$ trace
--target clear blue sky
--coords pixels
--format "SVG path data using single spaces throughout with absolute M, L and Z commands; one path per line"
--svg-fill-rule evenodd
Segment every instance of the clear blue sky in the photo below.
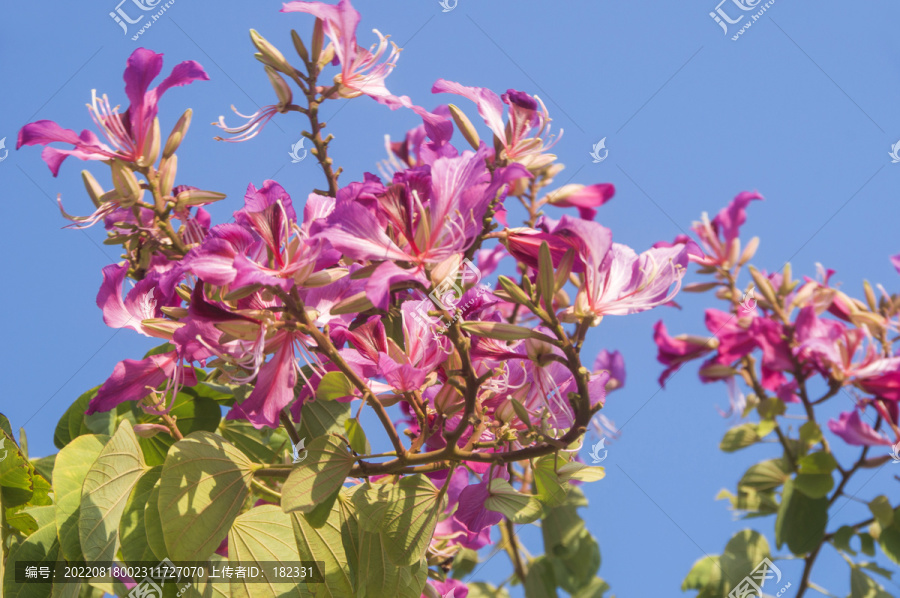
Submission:
M 835 269 L 848 290 L 859 295 L 863 277 L 896 291 L 900 282 L 887 257 L 900 251 L 898 187 L 900 166 L 889 163 L 888 150 L 900 137 L 900 56 L 894 31 L 900 8 L 895 2 L 777 2 L 735 43 L 708 17 L 717 1 L 653 2 L 462 0 L 446 14 L 436 0 L 412 2 L 357 2 L 363 15 L 360 43 L 369 44 L 376 27 L 404 48 L 388 87 L 430 108 L 440 101 L 428 93 L 433 80 L 444 78 L 503 91 L 512 87 L 541 95 L 565 136 L 555 149 L 576 183 L 613 182 L 617 196 L 597 214 L 618 240 L 640 250 L 684 231 L 704 211 L 715 213 L 741 190 L 759 190 L 768 201 L 752 205 L 744 235 L 763 237 L 756 264 L 772 271 L 792 259 L 795 273 L 814 275 L 816 261 Z M 160 113 L 166 132 L 185 106 L 194 108 L 194 125 L 180 155 L 179 181 L 230 194 L 212 212 L 221 221 L 239 206 L 247 183 L 274 177 L 299 200 L 323 180 L 311 160 L 292 165 L 287 153 L 304 125 L 298 116 L 281 117 L 252 142 L 235 145 L 214 142 L 212 122 L 232 104 L 246 114 L 274 100 L 246 33 L 251 26 L 288 52 L 292 26 L 307 36 L 310 17 L 279 14 L 280 2 L 177 2 L 135 43 L 109 17 L 116 0 L 96 2 L 5 2 L 0 9 L 0 134 L 11 154 L 0 165 L 4 233 L 0 238 L 5 292 L 0 296 L 6 377 L 0 407 L 17 427 L 25 423 L 32 454 L 50 454 L 55 422 L 75 397 L 108 376 L 117 360 L 141 357 L 151 342 L 133 333 L 106 328 L 94 303 L 101 267 L 118 259 L 99 226 L 86 232 L 64 230 L 54 202 L 58 192 L 72 214 L 91 211 L 78 175 L 83 165 L 71 159 L 54 180 L 34 147 L 12 152 L 19 127 L 43 117 L 77 130 L 92 126 L 85 107 L 93 87 L 126 105 L 121 77 L 126 57 L 140 45 L 165 53 L 168 69 L 180 60 L 195 59 L 205 67 L 212 80 L 169 91 Z M 602 572 L 619 597 L 675 596 L 691 564 L 705 553 L 719 554 L 732 534 L 744 527 L 714 495 L 722 488 L 732 488 L 747 466 L 775 454 L 768 445 L 725 456 L 716 447 L 728 426 L 715 409 L 728 404 L 724 385 L 701 385 L 689 365 L 659 391 L 651 326 L 662 316 L 672 332 L 704 332 L 702 310 L 708 297 L 680 296 L 684 311 L 664 309 L 625 318 L 608 317 L 590 338 L 585 355 L 590 361 L 603 346 L 624 352 L 628 371 L 626 388 L 610 396 L 606 414 L 624 428 L 622 438 L 610 446 L 606 480 L 588 487 L 590 527 L 601 543 Z M 356 180 L 384 157 L 383 134 L 398 138 L 418 121 L 410 112 L 391 112 L 365 98 L 325 107 L 335 160 L 346 169 L 342 182 Z M 900 465 L 860 474 L 848 489 L 866 499 L 884 492 L 896 503 Z M 812 579 L 840 596 L 849 590 L 849 570 L 830 548 L 824 551 Z M 850 502 L 828 526 L 867 518 L 865 505 Z M 608 160 L 594 165 L 587 152 L 603 136 L 610 152 Z M 491 580 L 506 574 L 502 554 L 483 570 Z M 781 562 L 787 581 L 799 584 L 799 563 Z M 752 522 L 774 544 L 771 518 Z M 533 529 L 521 534 L 537 550 L 539 533 Z M 838 397 L 832 411 L 849 408 L 849 401 Z

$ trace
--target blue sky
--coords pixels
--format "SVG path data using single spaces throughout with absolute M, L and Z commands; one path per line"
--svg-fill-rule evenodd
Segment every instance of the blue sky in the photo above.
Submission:
M 817 261 L 835 270 L 849 292 L 859 295 L 863 278 L 897 289 L 898 277 L 887 257 L 900 251 L 898 235 L 900 164 L 892 164 L 887 152 L 900 137 L 900 56 L 893 31 L 900 5 L 884 0 L 860 5 L 847 2 L 790 3 L 778 0 L 735 42 L 709 17 L 716 0 L 621 2 L 460 1 L 446 14 L 436 0 L 414 2 L 361 2 L 360 43 L 369 44 L 375 27 L 404 48 L 388 87 L 428 107 L 449 99 L 429 98 L 432 81 L 444 78 L 503 91 L 511 87 L 540 95 L 565 134 L 555 150 L 567 168 L 558 181 L 615 183 L 617 195 L 596 217 L 621 241 L 639 250 L 685 231 L 704 210 L 713 215 L 741 190 L 759 190 L 767 199 L 752 206 L 742 236 L 763 238 L 755 263 L 771 271 L 791 260 L 796 275 L 814 275 Z M 179 181 L 230 194 L 213 208 L 214 219 L 224 220 L 239 206 L 247 183 L 275 177 L 298 201 L 323 180 L 311 160 L 292 165 L 288 153 L 304 124 L 294 115 L 278 118 L 255 140 L 242 144 L 216 143 L 210 123 L 234 105 L 245 114 L 273 101 L 273 94 L 246 34 L 251 26 L 289 53 L 291 27 L 307 36 L 312 21 L 304 15 L 279 15 L 279 2 L 177 2 L 135 42 L 108 15 L 116 0 L 89 3 L 4 3 L 0 10 L 0 132 L 10 153 L 0 164 L 4 232 L 0 239 L 6 292 L 1 297 L 8 377 L 0 406 L 17 428 L 24 423 L 33 455 L 53 453 L 52 434 L 58 417 L 78 394 L 104 380 L 119 359 L 140 357 L 152 343 L 130 332 L 107 329 L 94 302 L 102 267 L 119 259 L 100 229 L 64 230 L 54 202 L 58 192 L 72 214 L 90 211 L 78 174 L 84 165 L 70 159 L 55 180 L 34 148 L 13 151 L 17 130 L 28 121 L 48 118 L 77 131 L 92 126 L 85 106 L 93 87 L 125 105 L 121 75 L 127 55 L 141 45 L 164 53 L 168 67 L 193 58 L 205 67 L 212 80 L 168 92 L 160 113 L 166 131 L 186 107 L 194 108 L 194 123 L 179 158 Z M 624 428 L 622 438 L 610 446 L 606 479 L 589 487 L 587 518 L 604 554 L 601 572 L 618 596 L 678 595 L 681 581 L 696 558 L 721 552 L 731 535 L 744 527 L 715 496 L 721 488 L 732 488 L 747 466 L 775 454 L 768 445 L 725 456 L 716 447 L 730 424 L 715 409 L 728 404 L 724 385 L 702 385 L 689 365 L 660 390 L 651 325 L 663 317 L 671 332 L 704 333 L 702 311 L 711 297 L 680 296 L 684 310 L 662 309 L 630 317 L 609 317 L 588 337 L 586 360 L 604 347 L 624 352 L 628 373 L 626 388 L 610 396 L 605 414 Z M 344 167 L 343 183 L 358 179 L 384 157 L 383 135 L 398 137 L 419 121 L 410 112 L 392 112 L 364 98 L 324 107 L 336 162 Z M 883 492 L 897 502 L 899 465 L 861 473 L 848 488 L 866 500 Z M 839 596 L 849 591 L 849 569 L 827 548 L 811 578 Z M 848 501 L 828 527 L 866 519 L 866 506 Z M 597 165 L 588 156 L 592 145 L 605 136 L 610 157 Z M 501 554 L 481 574 L 500 580 L 508 567 Z M 799 563 L 781 561 L 786 581 L 800 582 Z M 771 518 L 751 521 L 774 544 Z M 844 395 L 827 407 L 835 413 L 850 406 Z M 537 529 L 520 534 L 537 551 Z M 740 15 L 730 0 L 722 10 Z

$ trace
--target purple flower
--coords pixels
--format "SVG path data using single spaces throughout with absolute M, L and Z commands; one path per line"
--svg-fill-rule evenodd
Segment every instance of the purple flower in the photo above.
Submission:
M 24 145 L 44 145 L 42 157 L 56 177 L 63 161 L 70 155 L 82 160 L 121 160 L 130 164 L 149 157 L 152 141 L 147 138 L 152 132 L 160 98 L 169 88 L 186 85 L 198 80 L 209 80 L 207 74 L 197 62 L 187 61 L 178 64 L 157 88 L 149 89 L 150 84 L 161 72 L 164 56 L 140 47 L 130 55 L 124 74 L 125 91 L 131 103 L 128 109 L 122 114 L 111 106 L 107 97 L 98 98 L 94 91 L 89 109 L 92 118 L 105 139 L 105 143 L 89 130 L 84 130 L 80 135 L 49 120 L 43 120 L 25 125 L 19 132 L 17 150 Z M 48 146 L 55 141 L 74 146 L 73 149 L 60 149 Z

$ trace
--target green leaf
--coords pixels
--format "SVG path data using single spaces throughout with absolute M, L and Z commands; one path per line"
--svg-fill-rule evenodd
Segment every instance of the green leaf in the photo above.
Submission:
M 583 482 L 595 482 L 605 478 L 605 468 L 601 466 L 589 466 L 583 463 L 573 461 L 562 466 L 558 470 L 559 477 L 562 481 L 577 480 Z
M 177 396 L 168 415 L 176 420 L 176 426 L 183 437 L 199 431 L 216 432 L 221 419 L 221 407 L 215 400 L 199 395 L 190 388 L 184 388 Z M 149 438 L 139 438 L 139 442 L 143 450 L 147 463 L 152 466 L 164 464 L 168 450 L 176 441 L 170 434 L 161 433 Z M 141 413 L 137 419 L 138 423 L 158 423 L 158 417 L 150 414 Z
M 785 542 L 794 555 L 804 555 L 815 549 L 823 539 L 828 518 L 828 498 L 813 499 L 801 492 L 794 491 L 794 480 L 788 480 L 785 484 L 776 520 L 775 529 L 776 544 L 780 549 Z
M 353 451 L 359 455 L 365 455 L 370 453 L 371 449 L 362 426 L 358 419 L 347 419 L 344 423 L 347 438 Z
M 578 543 L 581 536 L 586 532 L 585 523 L 577 512 L 577 507 L 582 505 L 578 502 L 580 491 L 573 490 L 570 497 L 562 504 L 556 507 L 546 509 L 541 526 L 545 552 L 548 557 L 561 558 L 565 559 L 576 555 L 578 550 Z
M 351 410 L 350 403 L 331 401 L 305 401 L 301 411 L 301 418 L 298 432 L 302 438 L 317 438 L 331 434 L 340 434 L 344 432 L 344 421 L 349 417 Z
M 565 465 L 567 461 L 561 454 L 543 456 L 534 461 L 533 471 L 538 497 L 544 505 L 555 506 L 564 502 L 569 491 L 570 485 L 561 480 L 557 468 Z
M 610 586 L 603 580 L 599 578 L 594 578 L 589 584 L 573 594 L 571 598 L 603 598 L 605 593 L 610 590 Z
M 396 485 L 389 483 L 379 483 L 370 481 L 348 490 L 349 499 L 357 514 L 360 526 L 367 532 L 380 532 L 384 530 L 384 520 L 387 509 L 397 498 Z
M 236 517 L 228 535 L 228 555 L 229 561 L 258 566 L 262 563 L 288 563 L 295 564 L 301 560 L 294 538 L 292 518 L 275 505 L 260 505 Z M 267 578 L 265 594 L 274 593 L 278 597 L 301 596 L 299 585 L 295 582 Z M 259 595 L 260 585 L 248 584 L 246 580 L 231 579 L 231 597 L 236 598 L 248 598 Z
M 719 556 L 706 556 L 696 561 L 682 583 L 681 587 L 682 591 L 693 590 L 702 590 L 709 587 L 718 588 L 725 585 L 722 576 L 722 570 Z
M 827 496 L 834 486 L 834 481 L 831 474 L 807 474 L 801 473 L 796 476 L 794 483 L 795 488 L 799 490 L 811 498 L 821 498 Z
M 295 541 L 301 560 L 310 560 L 320 562 L 322 566 L 320 572 L 324 579 L 322 596 L 326 598 L 343 598 L 355 595 L 348 551 L 356 558 L 355 545 L 358 529 L 355 519 L 342 517 L 340 504 L 336 502 L 325 524 L 319 528 L 312 527 L 301 514 L 295 513 L 290 514 Z
M 359 531 L 359 563 L 357 573 L 356 598 L 420 598 L 426 581 L 427 565 L 422 561 L 411 567 L 398 567 L 389 561 L 386 552 L 386 541 L 382 534 Z
M 341 487 L 355 462 L 343 441 L 334 436 L 324 436 L 315 439 L 307 446 L 308 457 L 295 468 L 284 483 L 282 505 L 285 512 L 298 511 L 305 513 L 312 511 L 318 503 L 326 499 L 337 489 Z
M 833 535 L 832 542 L 836 549 L 843 551 L 855 556 L 858 553 L 850 547 L 850 542 L 856 532 L 854 528 L 845 525 L 839 528 Z
M 838 464 L 833 456 L 829 453 L 820 451 L 802 457 L 798 462 L 799 472 L 803 474 L 830 474 L 836 469 Z
M 315 396 L 317 400 L 327 401 L 331 401 L 348 397 L 353 396 L 353 386 L 350 381 L 344 373 L 337 371 L 333 371 L 327 373 L 323 376 L 316 389 Z
M 494 478 L 489 485 L 489 492 L 490 496 L 485 502 L 485 509 L 501 513 L 512 522 L 519 524 L 530 523 L 540 518 L 543 510 L 541 503 L 534 496 L 518 492 L 505 480 L 501 478 Z
M 34 519 L 37 524 L 37 530 L 19 543 L 12 546 L 9 550 L 8 556 L 4 564 L 3 595 L 8 598 L 50 598 L 52 585 L 44 584 L 17 583 L 15 579 L 15 563 L 19 561 L 32 561 L 39 566 L 45 564 L 54 567 L 59 555 L 59 544 L 56 533 L 55 506 L 39 506 L 25 509 L 26 513 Z
M 800 440 L 804 447 L 804 452 L 814 445 L 818 443 L 824 438 L 821 430 L 817 423 L 809 420 L 800 427 Z
M 562 589 L 572 594 L 585 587 L 594 579 L 600 567 L 601 561 L 600 549 L 596 540 L 585 528 L 576 540 L 572 556 L 565 558 L 550 558 L 554 568 L 554 577 L 558 586 Z
M 766 558 L 770 558 L 770 547 L 765 537 L 753 530 L 746 529 L 737 533 L 729 540 L 723 553 L 718 560 L 726 580 L 730 585 L 734 585 L 747 576 Z
M 85 477 L 82 489 L 78 526 L 82 552 L 87 562 L 98 561 L 105 562 L 114 560 L 119 544 L 118 531 L 119 523 L 129 495 L 137 482 L 147 469 L 138 442 L 131 425 L 128 421 L 123 421 L 114 435 L 104 447 Z
M 148 545 L 156 558 L 160 560 L 168 558 L 168 552 L 166 548 L 162 522 L 158 506 L 159 500 L 159 496 L 160 482 L 157 480 L 148 496 L 144 511 L 144 526 Z
M 173 445 L 164 464 L 159 489 L 159 509 L 167 552 L 173 561 L 201 561 L 211 556 L 224 539 L 248 496 L 254 465 L 241 451 L 220 437 L 207 432 L 197 432 Z
M 479 562 L 478 553 L 472 549 L 466 548 L 461 548 L 459 552 L 454 556 L 452 566 L 451 577 L 460 580 L 468 576 Z
M 861 544 L 861 552 L 866 555 L 871 557 L 875 557 L 875 542 L 873 537 L 867 532 L 862 532 L 858 534 Z
M 78 561 L 83 560 L 79 535 L 78 523 L 80 514 L 82 487 L 88 472 L 109 440 L 109 436 L 83 435 L 76 438 L 65 446 L 58 454 L 52 480 L 57 504 L 56 519 L 62 555 L 67 561 Z
M 402 477 L 396 486 L 396 499 L 387 506 L 384 516 L 384 532 L 387 556 L 396 565 L 401 567 L 412 566 L 423 558 L 430 542 L 439 516 L 443 511 L 444 499 L 439 500 L 439 491 L 427 477 L 421 474 Z
M 306 521 L 312 526 L 316 528 L 322 527 L 327 521 L 334 506 L 334 504 L 340 494 L 342 489 L 338 487 L 330 496 L 320 503 L 311 511 L 303 515 Z
M 290 441 L 284 429 L 280 428 L 276 429 L 264 428 L 260 430 L 255 429 L 253 425 L 245 421 L 237 420 L 226 420 L 221 425 L 219 429 L 223 437 L 256 462 L 266 464 L 272 464 L 280 461 L 280 456 L 283 451 L 290 448 Z
M 558 598 L 552 564 L 546 556 L 539 556 L 530 563 L 524 584 L 526 598 Z
M 47 480 L 51 480 L 54 466 L 57 455 L 53 454 L 46 457 L 31 460 L 31 463 L 39 474 Z
M 746 423 L 728 430 L 720 444 L 720 449 L 725 452 L 733 452 L 754 444 L 759 441 L 756 424 L 750 423 Z
M 4 431 L 0 431 L 0 455 L 4 455 L 4 459 L 0 463 L 0 492 L 5 507 L 12 507 L 26 504 L 31 500 L 34 493 L 33 476 L 35 469 L 22 454 L 13 438 Z
M 851 588 L 851 592 L 849 598 L 892 598 L 891 594 L 885 592 L 883 587 L 876 582 L 858 567 L 851 564 L 851 578 L 850 582 Z
M 884 530 L 885 529 L 890 528 L 894 521 L 894 511 L 887 497 L 883 495 L 881 495 L 870 501 L 868 505 L 870 510 L 875 518 Z
M 900 530 L 894 527 L 890 527 L 882 530 L 878 540 L 883 552 L 895 563 L 900 565 Z
M 788 469 L 786 465 L 782 459 L 774 459 L 761 462 L 750 467 L 745 473 L 739 482 L 737 487 L 750 487 L 758 491 L 772 489 L 779 487 L 789 478 Z
M 91 433 L 85 424 L 85 419 L 84 412 L 87 410 L 90 400 L 96 396 L 99 386 L 89 390 L 78 397 L 75 401 L 64 413 L 58 422 L 54 434 L 54 444 L 60 450 L 77 437 L 81 435 Z
M 122 558 L 128 564 L 153 561 L 155 557 L 154 553 L 148 542 L 145 524 L 145 508 L 162 472 L 162 466 L 156 466 L 145 473 L 134 487 L 128 499 L 119 524 L 119 536 Z

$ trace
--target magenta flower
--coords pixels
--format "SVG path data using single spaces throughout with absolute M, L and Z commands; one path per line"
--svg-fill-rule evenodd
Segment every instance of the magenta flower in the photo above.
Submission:
M 705 212 L 701 222 L 695 222 L 692 228 L 699 238 L 707 257 L 696 261 L 704 265 L 725 265 L 731 258 L 732 248 L 739 235 L 740 227 L 746 222 L 746 209 L 750 202 L 756 200 L 764 200 L 760 193 L 742 192 L 734 198 L 728 206 L 722 209 L 716 217 L 710 222 Z
M 486 88 L 464 86 L 456 82 L 440 79 L 432 87 L 432 93 L 451 93 L 463 96 L 475 102 L 479 113 L 500 144 L 503 149 L 501 157 L 511 162 L 517 162 L 531 170 L 536 170 L 554 161 L 556 157 L 545 152 L 554 146 L 562 135 L 561 129 L 558 137 L 549 133 L 550 116 L 545 106 L 539 97 L 511 89 L 501 96 Z M 504 124 L 503 111 L 504 103 L 510 108 L 508 122 Z
M 164 382 L 168 381 L 167 394 L 175 395 L 179 386 L 193 386 L 197 384 L 196 376 L 193 368 L 178 365 L 177 353 L 173 351 L 168 353 L 153 355 L 141 361 L 125 360 L 118 363 L 109 379 L 101 386 L 96 395 L 90 402 L 86 414 L 109 411 L 125 401 L 138 401 L 154 393 L 156 388 Z M 174 388 L 176 392 L 169 392 Z
M 603 205 L 615 195 L 615 188 L 612 184 L 603 183 L 586 186 L 570 184 L 548 195 L 547 199 L 550 204 L 559 207 L 577 207 L 580 217 L 586 220 L 593 220 L 597 212 L 596 208 Z
M 607 390 L 619 389 L 624 387 L 626 374 L 624 358 L 619 351 L 610 352 L 604 348 L 598 355 L 593 365 L 593 371 L 607 371 L 609 374 L 609 380 L 607 384 Z
M 335 83 L 340 85 L 340 97 L 351 98 L 364 94 L 383 103 L 395 103 L 397 99 L 388 90 L 385 85 L 385 80 L 395 67 L 400 51 L 396 44 L 390 43 L 391 49 L 387 54 L 389 40 L 377 30 L 373 30 L 380 40 L 368 50 L 357 44 L 356 30 L 360 20 L 360 15 L 351 5 L 349 0 L 341 0 L 336 6 L 318 2 L 297 1 L 285 3 L 281 12 L 301 12 L 310 14 L 323 21 L 323 31 L 329 39 L 334 50 L 335 59 L 341 66 L 341 73 L 335 77 Z
M 875 430 L 861 419 L 858 409 L 853 411 L 840 413 L 838 420 L 831 419 L 828 423 L 829 429 L 847 443 L 856 446 L 866 446 L 883 445 L 890 446 L 892 443 L 888 438 Z
M 673 337 L 669 335 L 663 322 L 659 320 L 654 327 L 654 341 L 658 348 L 657 360 L 667 367 L 659 379 L 660 386 L 664 386 L 666 380 L 686 362 L 700 357 L 715 349 L 717 343 L 716 339 L 709 339 L 684 335 Z
M 159 99 L 169 88 L 186 85 L 198 80 L 209 80 L 207 74 L 197 62 L 186 61 L 176 65 L 169 76 L 156 88 L 148 89 L 150 84 L 161 72 L 164 56 L 140 47 L 130 55 L 124 74 L 125 91 L 131 103 L 128 109 L 121 115 L 116 107 L 112 107 L 106 95 L 99 99 L 94 91 L 89 109 L 92 118 L 105 139 L 105 143 L 89 130 L 84 130 L 80 135 L 49 120 L 43 120 L 25 125 L 19 132 L 17 149 L 25 145 L 44 145 L 42 157 L 56 177 L 63 161 L 70 155 L 82 160 L 121 160 L 130 164 L 149 157 L 148 135 L 152 132 L 154 120 L 157 116 Z M 74 146 L 73 149 L 60 149 L 48 146 L 55 141 Z

